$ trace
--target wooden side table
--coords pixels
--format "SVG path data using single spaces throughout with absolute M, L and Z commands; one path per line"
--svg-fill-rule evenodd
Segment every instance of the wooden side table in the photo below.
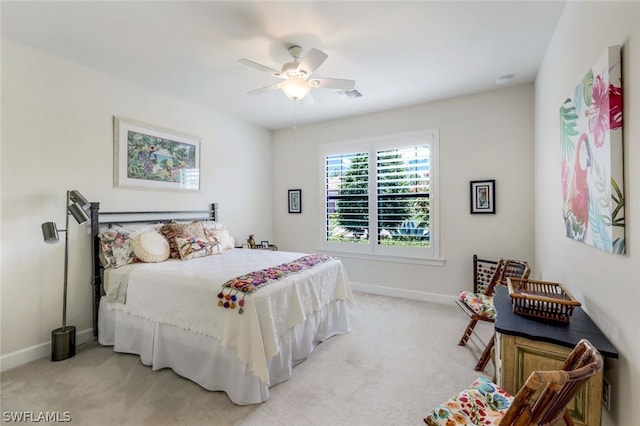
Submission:
M 569 324 L 555 323 L 519 315 L 513 313 L 511 301 L 506 287 L 497 287 L 494 297 L 494 303 L 497 313 L 495 325 L 496 333 L 496 372 L 497 384 L 509 393 L 514 394 L 520 389 L 532 371 L 539 370 L 556 370 L 561 368 L 568 355 L 581 338 L 586 338 L 597 348 L 603 357 L 618 358 L 618 352 L 583 310 L 578 307 L 574 311 Z M 597 375 L 591 378 L 587 384 L 576 396 L 568 406 L 569 414 L 576 425 L 592 426 L 601 424 L 602 408 L 602 393 L 603 373 L 601 370 Z

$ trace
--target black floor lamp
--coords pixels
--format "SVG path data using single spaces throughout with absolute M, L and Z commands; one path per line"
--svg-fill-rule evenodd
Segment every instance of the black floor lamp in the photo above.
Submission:
M 67 285 L 68 269 L 68 245 L 69 223 L 69 215 L 72 215 L 79 225 L 90 221 L 86 211 L 91 205 L 77 190 L 67 191 L 66 205 L 65 229 L 58 230 L 55 222 L 47 222 L 42 224 L 43 239 L 47 243 L 57 243 L 59 240 L 58 232 L 65 232 L 64 282 L 63 293 L 62 327 L 52 331 L 52 344 L 51 361 L 61 361 L 75 356 L 75 350 L 76 326 L 66 326 Z

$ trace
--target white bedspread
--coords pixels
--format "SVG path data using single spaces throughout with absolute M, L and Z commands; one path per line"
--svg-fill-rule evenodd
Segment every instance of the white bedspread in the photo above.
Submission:
M 278 336 L 306 319 L 308 314 L 318 311 L 333 300 L 345 300 L 350 306 L 354 301 L 347 276 L 341 262 L 336 259 L 321 263 L 310 269 L 286 277 L 263 288 L 245 298 L 244 312 L 241 316 L 236 309 L 225 309 L 217 306 L 217 295 L 225 282 L 237 276 L 298 259 L 306 254 L 261 250 L 233 249 L 221 254 L 186 261 L 172 260 L 154 264 L 139 263 L 105 271 L 105 291 L 107 295 L 109 309 L 121 310 L 136 316 L 189 330 L 196 333 L 216 338 L 222 346 L 236 349 L 241 361 L 249 365 L 253 374 L 263 382 L 269 384 L 267 361 L 279 353 Z

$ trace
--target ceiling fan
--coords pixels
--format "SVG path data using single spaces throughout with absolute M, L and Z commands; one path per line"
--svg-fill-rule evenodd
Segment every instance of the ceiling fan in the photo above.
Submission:
M 280 71 L 247 59 L 240 59 L 239 62 L 250 67 L 270 74 L 283 80 L 283 81 L 247 92 L 249 95 L 256 95 L 277 89 L 281 89 L 287 97 L 293 100 L 299 100 L 307 97 L 306 101 L 312 101 L 311 96 L 309 93 L 312 88 L 321 88 L 343 90 L 352 90 L 355 86 L 355 80 L 328 78 L 310 78 L 317 68 L 327 59 L 328 55 L 321 51 L 313 48 L 301 59 L 302 47 L 295 45 L 288 47 L 289 53 L 294 60 L 283 64 Z

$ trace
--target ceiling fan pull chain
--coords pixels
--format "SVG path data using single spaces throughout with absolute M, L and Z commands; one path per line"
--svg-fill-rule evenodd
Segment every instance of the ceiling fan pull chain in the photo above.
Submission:
M 293 103 L 294 113 L 293 127 L 294 135 L 294 139 L 297 139 L 297 130 L 296 126 L 297 122 L 297 105 L 298 101 L 296 100 L 295 99 Z

